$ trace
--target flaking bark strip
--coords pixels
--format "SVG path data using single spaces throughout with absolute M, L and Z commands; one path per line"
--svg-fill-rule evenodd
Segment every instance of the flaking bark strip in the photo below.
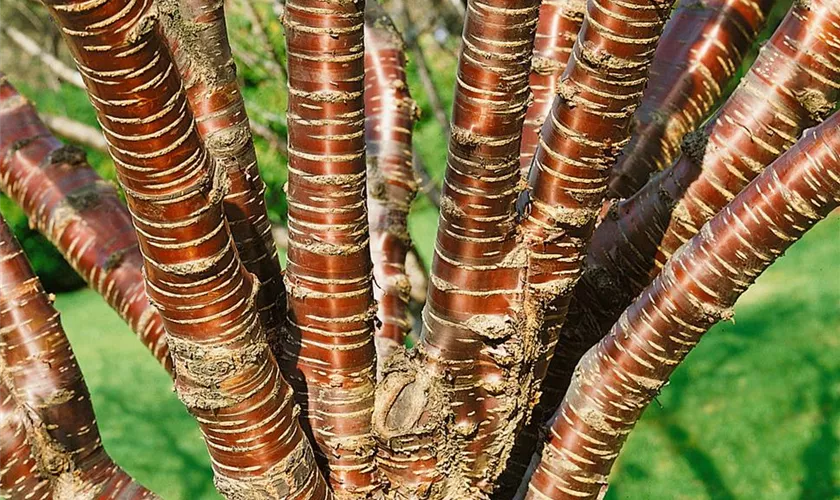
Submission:
M 61 326 L 58 313 L 52 306 L 53 298 L 46 294 L 6 222 L 0 216 L 0 323 L 3 327 L 0 331 L 0 398 L 11 399 L 3 404 L 18 408 L 17 417 L 23 428 L 37 471 L 30 471 L 49 482 L 52 498 L 58 500 L 117 497 L 131 499 L 150 499 L 158 497 L 134 481 L 112 461 L 102 446 L 89 394 L 69 343 Z M 19 354 L 24 349 L 25 357 Z
M 225 206 L 230 196 L 251 192 L 238 190 L 234 176 L 241 172 L 208 155 L 199 133 L 214 124 L 212 119 L 195 120 L 185 94 L 198 88 L 181 80 L 155 20 L 159 19 L 150 0 L 94 2 L 75 0 L 70 3 L 45 1 L 64 35 L 81 73 L 95 76 L 98 83 L 87 88 L 107 141 L 130 209 L 144 263 L 145 291 L 158 310 L 170 342 L 179 345 L 173 359 L 176 369 L 175 386 L 203 433 L 218 485 L 237 484 L 224 492 L 236 498 L 288 498 L 296 500 L 328 498 L 332 496 L 312 459 L 303 461 L 299 466 L 310 471 L 311 481 L 293 484 L 294 489 L 283 493 L 266 486 L 266 473 L 286 461 L 295 450 L 309 445 L 299 424 L 290 386 L 286 383 L 270 350 L 266 347 L 268 339 L 255 303 L 261 286 L 244 266 L 231 235 L 238 225 L 235 219 L 226 220 Z M 208 22 L 218 30 L 221 2 L 208 5 Z M 206 109 L 195 110 L 199 118 L 207 118 Z M 207 100 L 201 103 L 215 105 L 219 100 Z M 150 30 L 140 24 L 152 23 Z M 175 47 L 175 56 L 184 55 Z
M 770 0 L 748 1 L 709 0 L 681 2 L 669 21 L 652 63 L 650 83 L 645 90 L 640 106 L 633 118 L 634 135 L 618 160 L 610 178 L 609 198 L 628 197 L 641 189 L 652 173 L 667 168 L 679 154 L 679 147 L 683 136 L 702 123 L 717 105 L 728 82 L 735 76 L 740 63 L 762 29 L 774 2 Z
M 737 299 L 760 274 L 810 227 L 840 205 L 840 114 L 836 114 L 825 123 L 808 131 L 796 145 L 775 162 L 711 220 L 671 259 L 653 282 L 623 314 L 607 336 L 581 359 L 563 403 L 555 416 L 542 457 L 527 489 L 520 490 L 525 499 L 595 499 L 605 491 L 608 476 L 628 434 L 677 366 L 715 323 L 731 318 L 731 309 Z
M 32 225 L 54 245 L 74 268 L 121 316 L 166 369 L 171 372 L 172 365 L 165 342 L 163 327 L 160 316 L 147 300 L 142 284 L 142 260 L 128 211 L 113 188 L 94 171 L 87 162 L 85 153 L 77 147 L 63 144 L 50 133 L 38 117 L 34 108 L 0 75 L 0 125 L 3 131 L 0 137 L 0 189 L 22 208 Z M 97 201 L 80 212 L 77 202 L 79 193 L 96 193 L 95 199 L 84 195 L 86 201 Z M 11 145 L 27 139 L 27 148 L 16 149 Z M 114 265 L 115 256 L 119 256 L 120 267 Z

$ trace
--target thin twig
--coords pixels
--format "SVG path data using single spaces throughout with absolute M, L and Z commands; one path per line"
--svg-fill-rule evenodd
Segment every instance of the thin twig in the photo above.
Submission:
M 440 200 L 441 196 L 438 182 L 433 179 L 429 173 L 422 159 L 416 151 L 413 151 L 413 166 L 415 174 L 419 181 L 419 189 L 439 210 L 440 206 Z
M 288 146 L 285 140 L 267 126 L 255 121 L 252 118 L 249 122 L 253 134 L 267 141 L 270 147 L 278 152 L 282 153 L 283 155 L 287 155 Z
M 43 122 L 56 134 L 67 139 L 69 141 L 103 153 L 108 153 L 108 145 L 102 133 L 98 128 L 89 126 L 85 124 L 64 116 L 41 113 L 40 116 Z
M 81 75 L 74 69 L 41 48 L 40 44 L 22 32 L 10 26 L 4 26 L 2 31 L 7 37 L 26 53 L 33 57 L 40 59 L 44 66 L 50 70 L 61 80 L 80 88 L 84 89 L 84 84 Z
M 283 85 L 288 81 L 288 76 L 286 68 L 282 58 L 268 37 L 264 24 L 258 13 L 255 9 L 252 0 L 241 0 L 241 5 L 243 9 L 245 16 L 251 24 L 252 33 L 270 56 L 270 60 L 269 65 L 281 76 Z

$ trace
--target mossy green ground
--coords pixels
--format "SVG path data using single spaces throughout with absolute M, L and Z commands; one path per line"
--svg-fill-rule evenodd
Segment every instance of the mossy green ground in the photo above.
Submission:
M 840 242 L 840 216 L 835 216 L 817 226 L 764 275 L 736 306 L 735 321 L 715 327 L 685 362 L 633 432 L 615 471 L 608 499 L 840 499 Z M 215 497 L 207 456 L 197 429 L 173 393 L 170 381 L 115 315 L 93 292 L 87 290 L 58 296 L 57 304 L 90 388 L 106 448 L 131 474 L 167 499 L 195 500 Z M 415 236 L 430 234 L 424 227 Z

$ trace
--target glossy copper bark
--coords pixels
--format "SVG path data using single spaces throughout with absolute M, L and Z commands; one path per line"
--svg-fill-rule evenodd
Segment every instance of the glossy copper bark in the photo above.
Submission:
M 647 181 L 651 174 L 668 167 L 679 154 L 679 147 L 684 135 L 694 130 L 707 117 L 719 100 L 727 84 L 737 71 L 743 58 L 766 21 L 766 17 L 775 2 L 771 0 L 690 0 L 680 3 L 666 27 L 656 53 L 650 74 L 650 83 L 646 89 L 640 106 L 634 115 L 633 137 L 623 152 L 611 174 L 608 198 L 626 198 L 638 191 Z
M 364 3 L 327 0 L 294 0 L 286 3 L 284 15 L 289 75 L 289 100 L 287 116 L 289 135 L 288 225 L 289 229 L 288 264 L 285 277 L 288 294 L 288 324 L 283 365 L 303 409 L 304 424 L 310 429 L 334 491 L 341 497 L 362 497 L 378 490 L 381 484 L 374 458 L 377 450 L 371 432 L 375 377 L 375 354 L 373 322 L 376 311 L 372 290 L 372 273 L 366 205 L 366 183 L 364 93 Z
M 241 264 L 224 217 L 223 198 L 227 189 L 226 169 L 212 163 L 203 147 L 177 71 L 160 33 L 159 14 L 150 1 L 53 0 L 45 2 L 62 30 L 84 80 L 110 148 L 137 232 L 144 265 L 147 294 L 162 316 L 176 373 L 175 391 L 198 422 L 211 456 L 217 489 L 228 498 L 280 498 L 303 499 L 328 497 L 325 484 L 315 465 L 312 451 L 297 421 L 292 391 L 280 374 L 257 315 L 257 283 Z
M 0 189 L 20 206 L 33 225 L 53 243 L 72 266 L 108 303 L 129 325 L 155 357 L 171 373 L 173 367 L 166 344 L 161 317 L 146 297 L 142 275 L 142 259 L 129 213 L 113 186 L 101 179 L 86 161 L 84 152 L 72 146 L 66 145 L 53 136 L 39 118 L 33 106 L 0 74 Z
M 586 260 L 586 272 L 574 291 L 574 302 L 546 380 L 543 403 L 547 418 L 565 393 L 574 368 L 581 356 L 605 334 L 623 311 L 655 276 L 677 249 L 767 166 L 794 143 L 805 129 L 817 123 L 835 106 L 840 95 L 840 53 L 836 49 L 840 43 L 840 7 L 836 2 L 816 0 L 807 5 L 797 3 L 771 38 L 738 88 L 703 130 L 686 138 L 681 158 L 674 166 L 656 176 L 639 193 L 617 205 L 596 229 Z
M 52 497 L 49 479 L 40 472 L 38 463 L 35 457 L 35 453 L 26 433 L 26 422 L 24 413 L 17 403 L 5 382 L 0 380 L 0 496 L 9 500 L 50 500 Z
M 799 143 L 773 164 L 717 215 L 669 261 L 659 276 L 624 313 L 607 336 L 584 356 L 575 373 L 573 382 L 554 420 L 542 458 L 529 485 L 526 498 L 535 500 L 596 498 L 605 486 L 612 466 L 625 440 L 644 410 L 665 384 L 673 371 L 713 324 L 732 316 L 731 308 L 737 299 L 763 271 L 810 227 L 840 204 L 840 113 L 819 127 L 807 131 Z
M 407 225 L 408 212 L 418 189 L 412 164 L 412 130 L 419 111 L 410 94 L 405 74 L 406 62 L 403 42 L 392 21 L 375 0 L 366 3 L 364 36 L 365 52 L 365 130 L 367 173 L 368 217 L 370 228 L 370 244 L 375 284 L 373 289 L 378 305 L 378 322 L 376 326 L 375 337 L 378 367 L 382 365 L 396 348 L 404 344 L 405 338 L 412 328 L 408 307 L 411 290 L 411 284 L 406 273 L 406 256 L 412 244 Z
M 134 481 L 111 460 L 102 445 L 88 391 L 68 340 L 60 324 L 59 316 L 5 221 L 0 216 L 0 370 L 1 386 L 8 385 L 10 403 L 3 402 L 3 410 L 16 403 L 19 411 L 17 415 L 24 427 L 28 442 L 36 445 L 31 448 L 32 456 L 38 465 L 38 470 L 48 481 L 58 498 L 149 499 L 158 497 Z M 3 463 L 12 458 L 3 455 Z
M 277 250 L 272 234 L 264 197 L 266 188 L 260 176 L 251 131 L 243 97 L 236 79 L 236 69 L 227 35 L 223 0 L 162 0 L 157 4 L 161 11 L 167 39 L 183 81 L 188 101 L 195 117 L 197 129 L 209 155 L 227 174 L 230 185 L 224 199 L 225 216 L 243 266 L 259 281 L 258 303 L 260 318 L 272 349 L 277 357 L 280 352 L 280 330 L 285 319 L 285 292 Z
M 385 369 L 374 418 L 378 436 L 384 442 L 381 463 L 392 483 L 409 494 L 447 495 L 453 498 L 478 498 L 490 491 L 509 451 L 514 429 L 527 415 L 529 393 L 527 356 L 534 347 L 516 336 L 515 323 L 520 310 L 519 289 L 522 260 L 516 258 L 515 203 L 519 181 L 519 155 L 522 127 L 529 95 L 528 79 L 539 1 L 476 0 L 469 3 L 458 70 L 447 167 L 441 198 L 441 212 L 426 306 L 423 313 L 424 332 L 413 358 L 399 352 Z
M 527 111 L 523 129 L 520 153 L 520 165 L 522 173 L 526 177 L 539 143 L 540 130 L 551 109 L 562 76 L 572 52 L 572 49 L 583 21 L 586 4 L 586 0 L 543 0 L 540 7 L 529 80 L 531 92 L 533 97 Z
M 536 405 L 541 396 L 539 387 L 555 349 L 559 329 L 565 319 L 572 291 L 583 270 L 582 263 L 598 211 L 604 198 L 609 172 L 617 156 L 629 139 L 632 114 L 638 106 L 648 79 L 649 69 L 672 4 L 670 0 L 621 2 L 590 0 L 570 59 L 559 84 L 552 108 L 540 132 L 540 142 L 530 170 L 527 189 L 520 198 L 521 229 L 527 269 L 525 275 L 527 330 L 535 330 L 539 351 L 534 354 L 534 377 L 537 388 L 533 393 L 532 406 Z M 514 457 L 502 482 L 502 494 L 509 494 L 523 470 L 528 452 L 535 440 L 534 427 L 530 425 L 517 440 Z

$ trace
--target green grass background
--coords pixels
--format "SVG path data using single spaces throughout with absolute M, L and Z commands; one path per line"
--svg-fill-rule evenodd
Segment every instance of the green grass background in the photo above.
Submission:
M 630 437 L 615 470 L 608 499 L 840 499 L 840 264 L 840 216 L 834 216 L 818 225 L 774 264 L 738 302 L 734 322 L 717 325 L 688 357 Z M 59 295 L 56 302 L 90 388 L 104 444 L 118 462 L 135 477 L 167 499 L 216 499 L 207 457 L 196 427 L 173 393 L 171 382 L 116 316 L 95 293 L 87 290 Z

